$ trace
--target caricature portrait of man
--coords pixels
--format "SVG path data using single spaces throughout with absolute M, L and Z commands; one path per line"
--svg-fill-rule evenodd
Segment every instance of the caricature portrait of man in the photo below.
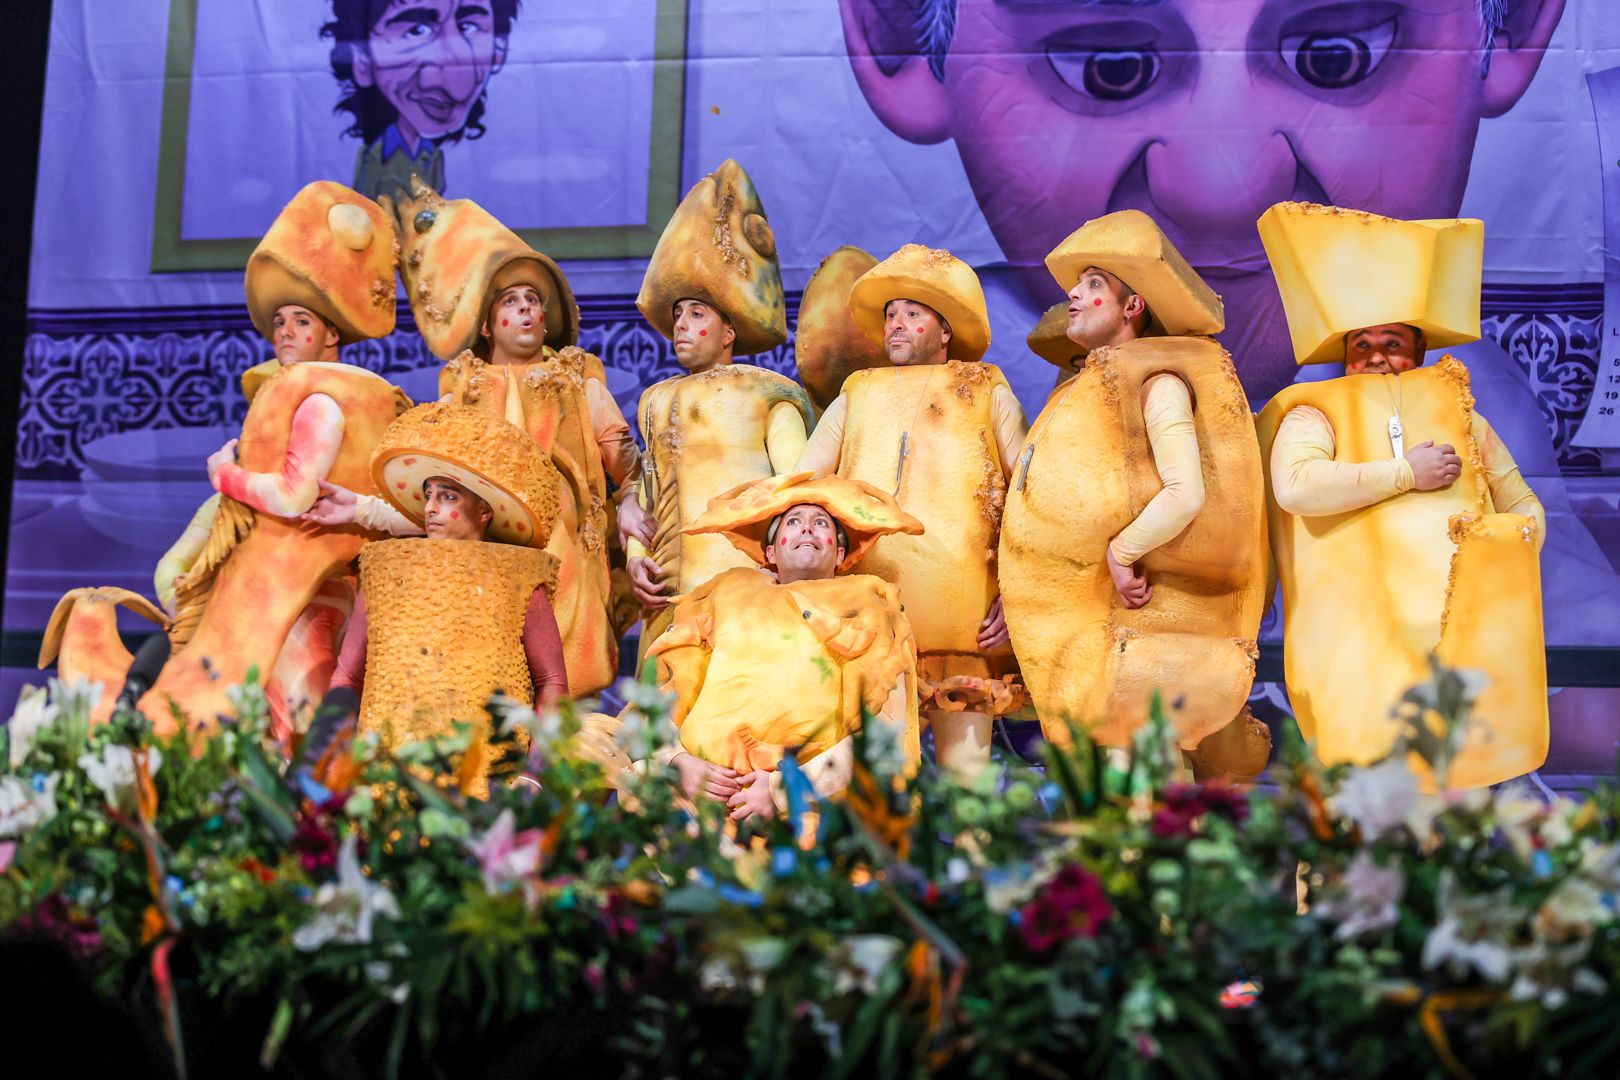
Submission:
M 330 67 L 344 94 L 336 109 L 352 114 L 354 124 L 344 133 L 362 140 L 353 187 L 369 197 L 409 192 L 413 171 L 441 193 L 445 191 L 444 144 L 482 135 L 487 84 L 506 62 L 510 34 L 521 0 L 332 0 L 333 19 L 322 27 L 322 38 L 331 38 Z
M 899 137 L 919 144 L 953 141 L 981 212 L 1011 265 L 982 271 L 997 339 L 1019 341 L 1058 295 L 1042 258 L 1079 223 L 1130 207 L 1150 214 L 1225 302 L 1226 330 L 1221 335 L 1256 409 L 1296 378 L 1333 377 L 1343 370 L 1297 373 L 1274 279 L 1261 248 L 1255 220 L 1276 201 L 1299 200 L 1353 207 L 1403 219 L 1455 217 L 1462 205 L 1480 122 L 1509 112 L 1529 88 L 1564 10 L 1566 0 L 839 0 L 848 53 L 859 87 L 878 119 Z M 1525 371 L 1489 337 L 1451 351 L 1469 367 L 1478 406 L 1493 422 L 1550 512 L 1543 586 L 1549 641 L 1611 645 L 1620 640 L 1620 577 L 1570 504 L 1547 426 Z M 1612 761 L 1614 740 L 1602 713 L 1614 705 L 1613 691 L 1566 691 L 1554 699 L 1554 757 L 1560 738 L 1591 731 L 1593 760 Z M 994 355 L 1029 408 L 1051 387 L 1045 365 L 1009 347 Z

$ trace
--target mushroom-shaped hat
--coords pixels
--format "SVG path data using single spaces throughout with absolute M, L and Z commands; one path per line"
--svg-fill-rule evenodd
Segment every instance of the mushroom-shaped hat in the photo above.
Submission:
M 848 542 L 844 558 L 836 569 L 841 573 L 857 563 L 881 537 L 893 533 L 921 535 L 923 523 L 901 509 L 893 497 L 867 483 L 834 475 L 817 476 L 807 471 L 768 477 L 744 483 L 710 500 L 704 513 L 682 531 L 687 534 L 722 533 L 737 548 L 762 566 L 766 564 L 765 551 L 770 523 L 795 505 L 810 504 L 822 507 L 844 527 Z
M 799 307 L 794 346 L 798 375 L 819 408 L 824 409 L 837 397 L 846 378 L 854 371 L 891 364 L 880 341 L 875 341 L 854 321 L 849 304 L 852 285 L 859 277 L 878 264 L 876 258 L 857 246 L 842 246 L 824 259 L 807 283 Z
M 398 253 L 392 220 L 380 205 L 339 183 L 319 180 L 304 187 L 282 210 L 248 259 L 244 282 L 248 309 L 256 331 L 270 340 L 276 309 L 293 303 L 313 311 L 335 326 L 342 344 L 386 336 L 395 328 L 395 267 Z
M 849 305 L 856 324 L 874 341 L 883 344 L 884 309 L 891 300 L 910 299 L 931 307 L 948 322 L 952 333 L 946 354 L 954 360 L 973 361 L 981 359 L 991 343 L 987 309 L 980 281 L 970 266 L 947 251 L 909 243 L 866 272 L 851 287 Z
M 401 273 L 417 326 L 430 350 L 446 362 L 475 345 L 491 304 L 500 291 L 517 284 L 528 283 L 538 291 L 544 307 L 545 343 L 557 349 L 577 342 L 580 312 L 565 275 L 553 260 L 529 246 L 519 236 L 470 199 L 447 200 L 413 176 L 413 196 L 393 205 L 401 239 Z
M 442 401 L 418 406 L 401 415 L 384 431 L 372 460 L 372 474 L 377 487 L 398 510 L 421 526 L 425 508 L 424 481 L 438 476 L 452 479 L 485 500 L 493 513 L 486 538 L 522 546 L 545 547 L 558 513 L 562 481 L 553 463 L 529 435 L 498 416 L 473 408 Z
M 1061 301 L 1047 310 L 1026 338 L 1026 343 L 1035 354 L 1065 372 L 1073 372 L 1080 369 L 1088 350 L 1066 337 L 1068 301 Z
M 737 356 L 764 352 L 787 340 L 784 295 L 775 239 L 757 191 L 747 172 L 736 161 L 728 159 L 689 191 L 666 226 L 649 263 L 636 303 L 644 318 L 666 338 L 674 337 L 674 304 L 685 299 L 697 299 L 723 313 L 737 334 L 732 349 Z
M 1277 280 L 1297 362 L 1303 364 L 1343 361 L 1345 336 L 1356 329 L 1402 322 L 1422 330 L 1428 346 L 1441 347 L 1477 340 L 1481 335 L 1480 310 L 1484 225 L 1479 219 L 1400 220 L 1357 210 L 1308 203 L 1286 202 L 1271 206 L 1258 221 L 1259 233 Z
M 1224 329 L 1224 308 L 1220 298 L 1191 267 L 1152 218 L 1139 210 L 1129 209 L 1111 213 L 1085 223 L 1049 253 L 1044 262 L 1061 288 L 1069 292 L 1087 268 L 1094 266 L 1117 277 L 1144 299 L 1152 319 L 1151 330 L 1173 336 L 1208 336 Z

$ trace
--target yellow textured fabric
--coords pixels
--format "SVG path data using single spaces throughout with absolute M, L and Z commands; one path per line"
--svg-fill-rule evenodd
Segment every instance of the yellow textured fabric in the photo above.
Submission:
M 221 498 L 217 492 L 201 504 L 179 537 L 155 565 L 154 586 L 160 605 L 172 616 L 175 609 L 175 579 L 186 572 L 207 543 Z
M 1437 650 L 1448 663 L 1485 670 L 1492 682 L 1478 706 L 1474 739 L 1453 766 L 1452 784 L 1467 787 L 1495 783 L 1538 768 L 1546 756 L 1548 728 L 1536 519 L 1497 513 L 1472 427 L 1473 400 L 1465 367 L 1448 356 L 1438 364 L 1398 375 L 1401 418 L 1408 446 L 1431 439 L 1455 445 L 1462 460 L 1461 476 L 1445 490 L 1405 492 L 1356 510 L 1323 516 L 1292 515 L 1271 499 L 1268 511 L 1272 549 L 1285 605 L 1286 678 L 1292 704 L 1302 731 L 1326 763 L 1373 761 L 1388 752 L 1396 730 L 1388 711 L 1408 686 L 1427 679 L 1426 655 Z M 1298 406 L 1314 406 L 1332 422 L 1336 461 L 1357 462 L 1389 458 L 1390 378 L 1360 375 L 1292 386 L 1275 397 L 1258 418 L 1261 446 L 1269 455 L 1283 417 Z
M 1044 262 L 1060 287 L 1068 292 L 1087 268 L 1094 266 L 1115 276 L 1143 298 L 1153 318 L 1152 329 L 1172 336 L 1216 334 L 1225 328 L 1223 302 L 1196 273 L 1149 215 L 1132 208 L 1111 213 L 1085 223 L 1048 254 Z
M 279 372 L 282 366 L 278 360 L 273 358 L 244 370 L 239 382 L 244 398 L 250 403 L 258 392 L 272 376 Z
M 496 414 L 525 430 L 551 458 L 562 478 L 562 496 L 557 520 L 546 550 L 558 558 L 561 567 L 553 604 L 564 646 L 571 695 L 590 695 L 612 684 L 618 673 L 617 640 L 608 614 L 611 593 L 606 542 L 610 526 L 606 477 L 586 394 L 591 357 L 572 346 L 555 353 L 547 347 L 540 361 L 519 365 L 493 365 L 466 351 L 440 371 L 440 392 L 448 400 Z
M 368 534 L 357 526 L 330 528 L 247 510 L 239 504 L 228 514 L 223 503 L 215 527 L 246 512 L 250 520 L 243 539 L 229 550 L 214 579 L 211 597 L 186 645 L 174 654 L 140 706 L 161 734 L 175 731 L 170 701 L 205 725 L 232 709 L 224 691 L 242 682 L 251 666 L 268 676 L 291 626 L 327 578 L 356 557 Z M 239 465 L 252 472 L 280 470 L 292 435 L 292 419 L 300 404 L 313 395 L 326 395 L 338 403 L 345 421 L 342 440 L 327 480 L 361 494 L 376 494 L 370 472 L 371 454 L 396 414 L 395 389 L 380 376 L 350 365 L 311 362 L 283 368 L 255 396 L 243 424 L 238 450 Z
M 1079 374 L 1056 390 L 1033 426 L 1010 491 L 1000 547 L 1000 580 L 1008 629 L 1047 739 L 1066 744 L 1070 721 L 1086 726 L 1096 741 L 1122 747 L 1145 720 L 1154 691 L 1184 702 L 1174 718 L 1183 748 L 1191 749 L 1239 716 L 1252 685 L 1258 628 L 1267 602 L 1263 473 L 1245 393 L 1224 350 L 1207 338 L 1145 338 L 1092 352 Z M 1162 489 L 1143 419 L 1142 385 L 1161 371 L 1177 375 L 1192 391 L 1196 437 L 1203 461 L 1204 507 L 1189 527 L 1139 560 L 1139 568 L 1154 586 L 1151 600 L 1141 609 L 1124 610 L 1104 563 L 1105 548 Z
M 1479 219 L 1400 220 L 1352 209 L 1286 201 L 1270 207 L 1256 223 L 1276 278 L 1298 363 L 1338 362 L 1344 359 L 1344 336 L 1355 329 L 1402 322 L 1422 330 L 1431 349 L 1463 343 L 1480 337 L 1480 304 L 1484 227 Z
M 776 768 L 787 749 L 798 747 L 800 760 L 810 761 L 860 728 L 862 708 L 881 713 L 898 679 L 913 676 L 916 648 L 894 586 L 865 574 L 780 585 L 760 570 L 736 569 L 723 572 L 675 605 L 672 625 L 648 650 L 658 663 L 660 682 L 677 697 L 673 716 L 680 729 L 682 747 L 700 758 L 744 772 Z M 915 695 L 907 695 L 906 714 L 888 719 L 905 724 L 905 747 L 910 761 L 920 755 Z
M 839 476 L 860 480 L 895 496 L 901 507 L 924 524 L 924 534 L 884 536 L 853 569 L 880 577 L 898 586 L 915 634 L 928 681 L 923 686 L 923 708 L 980 711 L 1012 707 L 1021 699 L 1006 680 L 1016 669 L 1010 649 L 985 655 L 976 644 L 980 626 L 996 595 L 996 549 L 1006 491 L 1006 475 L 1026 427 L 999 369 L 986 363 L 949 361 L 944 364 L 856 371 L 847 378 L 841 398 L 825 413 L 800 462 L 800 469 L 835 470 Z M 978 703 L 964 697 L 955 678 L 984 681 Z M 1006 404 L 998 425 L 995 403 L 998 394 Z
M 734 355 L 748 355 L 766 351 L 786 341 L 787 333 L 783 290 L 774 237 L 759 195 L 748 173 L 734 160 L 728 159 L 687 193 L 666 226 L 650 259 L 636 303 L 644 318 L 667 339 L 674 336 L 673 304 L 684 299 L 697 299 L 725 314 L 735 332 Z
M 453 722 L 471 722 L 477 740 L 490 736 L 490 721 L 484 706 L 496 689 L 523 704 L 533 704 L 532 677 L 522 642 L 527 607 L 536 588 L 555 586 L 556 560 L 539 549 L 504 544 L 424 538 L 383 540 L 367 545 L 360 555 L 360 584 L 368 619 L 366 669 L 358 729 L 379 734 L 385 748 L 452 732 Z
M 256 330 L 267 339 L 272 338 L 274 313 L 281 306 L 297 303 L 332 321 L 343 344 L 389 335 L 395 326 L 395 269 L 399 252 L 392 221 L 379 204 L 336 182 L 319 181 L 307 185 L 286 205 L 249 258 L 245 275 L 246 304 Z
M 1181 533 L 1203 508 L 1204 492 L 1196 425 L 1190 391 L 1177 375 L 1159 372 L 1146 380 L 1141 393 L 1145 431 L 1161 488 L 1111 544 L 1116 562 L 1128 567 Z
M 795 362 L 799 377 L 819 409 L 825 409 L 837 397 L 848 374 L 861 369 L 889 366 L 886 350 L 855 323 L 848 304 L 854 282 L 878 263 L 875 257 L 859 247 L 845 245 L 824 258 L 806 284 L 799 306 L 794 339 Z
M 754 566 L 753 561 L 721 535 L 684 535 L 682 531 L 702 514 L 711 499 L 751 481 L 793 469 L 812 423 L 810 402 L 802 388 L 780 374 L 751 365 L 735 364 L 665 380 L 644 391 L 637 414 L 647 451 L 642 472 L 643 503 L 659 524 L 651 557 L 673 581 L 677 595 L 688 593 L 725 569 Z

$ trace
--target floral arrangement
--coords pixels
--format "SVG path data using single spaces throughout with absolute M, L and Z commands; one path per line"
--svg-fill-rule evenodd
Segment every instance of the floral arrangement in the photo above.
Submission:
M 53 938 L 78 957 L 101 991 L 161 1025 L 182 1075 L 232 1075 L 257 1065 L 298 1075 L 490 1075 L 548 1067 L 630 1075 L 1311 1076 L 1620 1074 L 1620 845 L 1617 790 L 1608 784 L 1575 801 L 1546 797 L 1525 784 L 1469 794 L 1445 791 L 1446 765 L 1468 734 L 1473 678 L 1439 667 L 1397 710 L 1406 734 L 1386 761 L 1324 772 L 1295 741 L 1272 767 L 1276 790 L 1246 791 L 1184 777 L 1169 710 L 1158 706 L 1129 751 L 1048 747 L 1043 768 L 996 764 L 970 782 L 908 771 L 881 731 L 857 735 L 855 780 L 844 797 L 820 800 L 791 760 L 784 762 L 787 816 L 730 826 L 719 803 L 687 803 L 664 774 L 609 776 L 581 752 L 586 705 L 539 711 L 492 701 L 497 734 L 481 743 L 464 730 L 385 753 L 372 739 L 340 739 L 317 756 L 270 738 L 263 692 L 251 677 L 216 734 L 159 739 L 132 713 L 92 728 L 93 694 L 57 683 L 21 699 L 0 754 L 0 938 Z M 658 692 L 627 682 L 630 706 L 616 732 L 626 759 L 644 761 L 675 735 Z

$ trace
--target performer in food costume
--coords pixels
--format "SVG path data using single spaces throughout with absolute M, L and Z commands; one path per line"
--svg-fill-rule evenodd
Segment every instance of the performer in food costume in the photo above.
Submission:
M 448 362 L 440 377 L 441 399 L 499 415 L 526 432 L 548 453 L 562 478 L 562 502 L 547 550 L 559 559 L 558 583 L 552 599 L 563 639 L 571 693 L 579 697 L 611 685 L 618 668 L 617 635 L 609 615 L 610 595 L 608 543 L 611 530 L 609 477 L 625 497 L 640 474 L 640 455 L 623 417 L 604 384 L 601 360 L 576 347 L 579 314 L 565 276 L 552 260 L 533 249 L 473 201 L 444 199 L 418 182 L 414 198 L 395 207 L 402 236 L 401 272 L 418 326 L 431 352 Z M 325 520 L 359 520 L 400 536 L 417 528 L 375 499 L 355 501 L 335 491 L 319 510 Z M 642 510 L 633 498 L 620 507 L 626 534 L 641 532 Z
M 650 647 L 662 684 L 676 699 L 672 718 L 680 730 L 680 745 L 662 752 L 689 795 L 726 801 L 735 820 L 786 810 L 779 763 L 791 748 L 818 793 L 832 794 L 848 786 L 853 763 L 851 736 L 861 726 L 863 709 L 893 729 L 908 763 L 919 757 L 915 644 L 895 586 L 879 578 L 852 571 L 881 536 L 921 533 L 923 526 L 885 493 L 858 481 L 796 473 L 753 481 L 719 496 L 686 530 L 693 535 L 721 534 L 762 568 L 729 568 L 674 604 L 672 626 Z
M 385 540 L 367 545 L 360 555 L 360 593 L 332 684 L 359 694 L 359 731 L 378 733 L 386 747 L 451 732 L 453 722 L 470 722 L 479 741 L 491 734 L 486 704 L 497 689 L 522 704 L 553 700 L 567 691 L 562 644 L 549 599 L 557 579 L 558 559 L 544 550 L 557 515 L 562 485 L 553 463 L 527 434 L 488 412 L 448 403 L 433 403 L 408 411 L 386 430 L 372 462 L 373 481 L 395 509 L 424 530 L 426 537 Z
M 1245 703 L 1252 686 L 1258 629 L 1266 603 L 1264 488 L 1252 419 L 1230 358 L 1211 337 L 1223 328 L 1222 304 L 1146 214 L 1128 209 L 1086 223 L 1047 256 L 1046 265 L 1066 292 L 1066 349 L 1036 328 L 1041 352 L 1072 374 L 1053 391 L 1019 455 L 1001 537 L 1001 580 L 1008 627 L 1047 738 L 1067 744 L 1072 721 L 1103 745 L 1124 746 L 1147 718 L 1154 693 L 1182 703 L 1171 712 L 1183 748 L 1199 769 L 1247 778 L 1264 768 L 1270 745 L 1266 729 L 1248 714 Z M 1205 750 L 1215 761 L 1199 760 L 1201 742 L 1231 727 Z
M 883 342 L 874 340 L 854 321 L 849 304 L 850 292 L 856 280 L 877 264 L 877 259 L 861 248 L 847 245 L 839 248 L 822 261 L 806 284 L 798 310 L 795 340 L 795 362 L 799 377 L 818 409 L 826 409 L 837 397 L 850 372 L 867 368 L 891 366 Z
M 310 183 L 286 206 L 249 259 L 244 286 L 254 326 L 272 343 L 291 325 L 321 343 L 322 360 L 259 366 L 243 379 L 252 400 L 239 437 L 209 459 L 209 477 L 220 495 L 203 538 L 193 534 L 160 565 L 160 593 L 169 567 L 185 564 L 184 573 L 172 578 L 174 620 L 169 634 L 176 651 L 141 705 L 159 731 L 173 731 L 175 708 L 203 725 L 231 709 L 224 693 L 255 667 L 269 678 L 282 725 L 293 698 L 315 699 L 324 691 L 353 592 L 342 579 L 367 535 L 359 528 L 325 528 L 299 519 L 329 481 L 370 491 L 369 459 L 378 437 L 399 412 L 403 397 L 381 376 L 327 359 L 326 348 L 391 334 L 394 324 L 394 271 L 397 253 L 392 222 L 378 205 L 337 183 Z M 59 605 L 41 662 L 62 645 L 57 667 L 64 677 L 83 676 L 104 683 L 103 706 L 109 710 L 131 659 L 116 636 L 84 640 Z M 290 642 L 292 664 L 277 665 Z
M 893 493 L 900 506 L 923 522 L 926 533 L 882 538 L 856 569 L 897 585 L 918 640 L 921 709 L 934 734 L 937 761 L 948 768 L 970 771 L 988 761 L 991 718 L 1017 708 L 1024 700 L 1002 618 L 996 571 L 996 552 L 1007 479 L 1026 431 L 1024 416 L 998 368 L 981 360 L 990 340 L 982 289 L 972 269 L 946 251 L 908 244 L 860 277 L 851 288 L 849 309 L 869 338 L 883 342 L 893 367 L 854 371 L 821 418 L 798 468 L 858 480 Z
M 1489 424 L 1474 410 L 1467 369 L 1451 356 L 1425 365 L 1425 349 L 1477 340 L 1484 224 L 1472 219 L 1402 221 L 1335 207 L 1281 202 L 1259 219 L 1260 234 L 1278 281 L 1297 359 L 1302 364 L 1344 360 L 1346 376 L 1295 385 L 1278 394 L 1259 415 L 1259 436 L 1268 465 L 1270 541 L 1284 600 L 1287 687 L 1300 728 L 1325 763 L 1366 762 L 1386 754 L 1399 729 L 1388 713 L 1408 686 L 1426 679 L 1429 653 L 1454 666 L 1484 670 L 1491 680 L 1476 706 L 1474 723 L 1447 779 L 1452 787 L 1484 786 L 1532 771 L 1544 761 L 1548 743 L 1547 697 L 1538 560 L 1545 533 L 1545 513 Z
M 637 596 L 648 612 L 642 636 L 643 651 L 668 624 L 670 597 L 693 591 L 721 571 L 753 563 L 720 535 L 685 535 L 682 528 L 701 514 L 712 498 L 749 481 L 792 470 L 804 448 L 813 415 L 803 388 L 776 372 L 732 360 L 774 348 L 786 339 L 785 309 L 774 238 L 751 179 L 735 161 L 727 161 L 690 191 L 667 226 L 650 261 L 636 304 L 651 325 L 673 342 L 677 360 L 688 373 L 659 382 L 643 391 L 637 413 L 646 450 L 640 495 L 648 515 L 643 534 L 626 538 L 629 573 Z

